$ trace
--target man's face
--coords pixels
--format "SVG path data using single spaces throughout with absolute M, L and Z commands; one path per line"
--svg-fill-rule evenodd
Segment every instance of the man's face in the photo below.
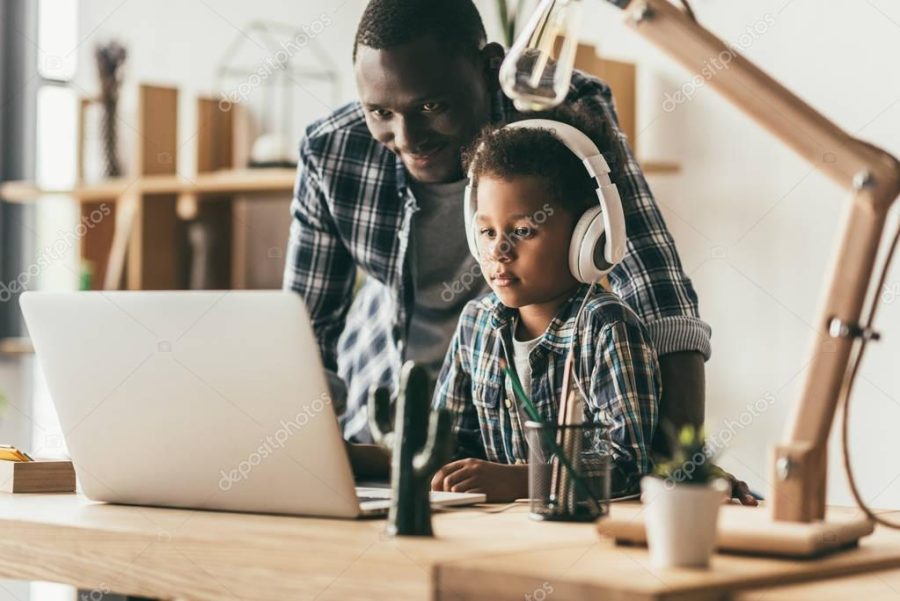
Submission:
M 544 182 L 539 178 L 532 176 L 519 176 L 508 180 L 490 176 L 484 176 L 479 179 L 477 190 L 477 206 L 474 223 L 483 274 L 488 283 L 504 305 L 515 308 L 551 302 L 570 292 L 577 284 L 568 267 L 568 254 L 574 223 L 572 216 L 552 204 Z
M 425 36 L 413 42 L 393 48 L 378 50 L 362 45 L 358 47 L 355 68 L 358 91 L 369 129 L 374 138 L 398 155 L 413 178 L 425 184 L 454 181 L 462 178 L 461 149 L 472 141 L 479 130 L 490 119 L 490 93 L 483 59 L 475 59 L 447 49 L 434 36 Z

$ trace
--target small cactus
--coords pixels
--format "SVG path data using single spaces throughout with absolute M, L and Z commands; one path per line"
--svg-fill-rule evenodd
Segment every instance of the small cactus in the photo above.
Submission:
M 432 536 L 431 519 L 430 486 L 433 476 L 451 457 L 456 444 L 451 429 L 451 414 L 443 409 L 432 411 L 429 379 L 425 369 L 410 361 L 401 369 L 399 393 L 392 425 L 390 393 L 386 388 L 374 388 L 370 391 L 368 402 L 369 425 L 376 443 L 393 451 L 391 477 L 392 499 L 387 529 L 390 535 Z

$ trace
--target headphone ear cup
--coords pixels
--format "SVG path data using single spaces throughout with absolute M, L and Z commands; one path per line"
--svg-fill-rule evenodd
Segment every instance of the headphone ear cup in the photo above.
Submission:
M 464 193 L 464 223 L 466 239 L 471 255 L 480 263 L 481 259 L 477 241 L 478 237 L 475 231 L 476 227 L 474 220 L 474 188 L 471 183 L 471 176 Z
M 574 278 L 581 283 L 593 283 L 605 276 L 614 267 L 605 260 L 604 248 L 606 240 L 606 235 L 602 212 L 602 207 L 598 205 L 587 210 L 576 223 L 570 244 L 569 255 L 569 267 Z

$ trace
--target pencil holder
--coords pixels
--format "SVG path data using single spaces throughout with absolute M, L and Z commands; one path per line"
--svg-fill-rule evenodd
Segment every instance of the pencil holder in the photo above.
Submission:
M 530 517 L 540 520 L 594 521 L 608 514 L 611 488 L 611 457 L 609 450 L 607 426 L 590 423 L 563 426 L 529 421 L 526 425 L 526 437 L 529 447 L 529 494 L 531 505 Z

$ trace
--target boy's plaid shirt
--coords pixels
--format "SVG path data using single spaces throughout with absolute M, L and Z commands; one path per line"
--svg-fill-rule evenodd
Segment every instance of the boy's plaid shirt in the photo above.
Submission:
M 575 333 L 576 314 L 589 287 L 583 284 L 560 309 L 529 358 L 532 371 L 532 390 L 527 392 L 544 422 L 557 423 L 567 354 L 573 350 L 575 372 L 585 394 L 585 422 L 610 423 L 610 447 L 613 460 L 613 494 L 617 496 L 635 491 L 641 475 L 650 470 L 650 446 L 656 425 L 661 386 L 657 356 L 644 325 L 638 316 L 614 294 L 604 291 L 596 292 L 587 302 Z M 525 430 L 516 408 L 517 398 L 500 365 L 501 358 L 513 367 L 512 337 L 519 312 L 504 306 L 494 293 L 466 305 L 439 378 L 434 398 L 434 405 L 451 411 L 459 445 L 458 456 L 479 458 L 506 464 L 526 463 L 528 459 Z
M 338 373 L 348 385 L 348 409 L 343 421 L 345 436 L 360 443 L 371 440 L 367 427 L 366 398 L 370 385 L 397 386 L 409 321 L 414 303 L 410 255 L 412 219 L 419 206 L 409 190 L 402 162 L 369 134 L 361 105 L 354 101 L 309 127 L 300 147 L 300 160 L 291 211 L 293 216 L 285 267 L 284 288 L 301 294 L 307 304 L 325 368 Z M 707 359 L 710 353 L 710 327 L 698 318 L 697 295 L 682 268 L 675 245 L 623 133 L 618 134 L 625 165 L 611 165 L 625 213 L 628 241 L 626 258 L 608 277 L 614 291 L 642 317 L 660 356 L 677 351 L 700 351 Z M 611 91 L 603 81 L 575 72 L 567 101 L 584 102 L 617 126 Z M 498 92 L 492 107 L 495 123 L 507 123 L 517 114 L 510 100 Z M 354 302 L 353 291 L 357 265 L 369 276 Z M 465 235 L 461 232 L 438 232 L 434 239 L 444 235 Z

